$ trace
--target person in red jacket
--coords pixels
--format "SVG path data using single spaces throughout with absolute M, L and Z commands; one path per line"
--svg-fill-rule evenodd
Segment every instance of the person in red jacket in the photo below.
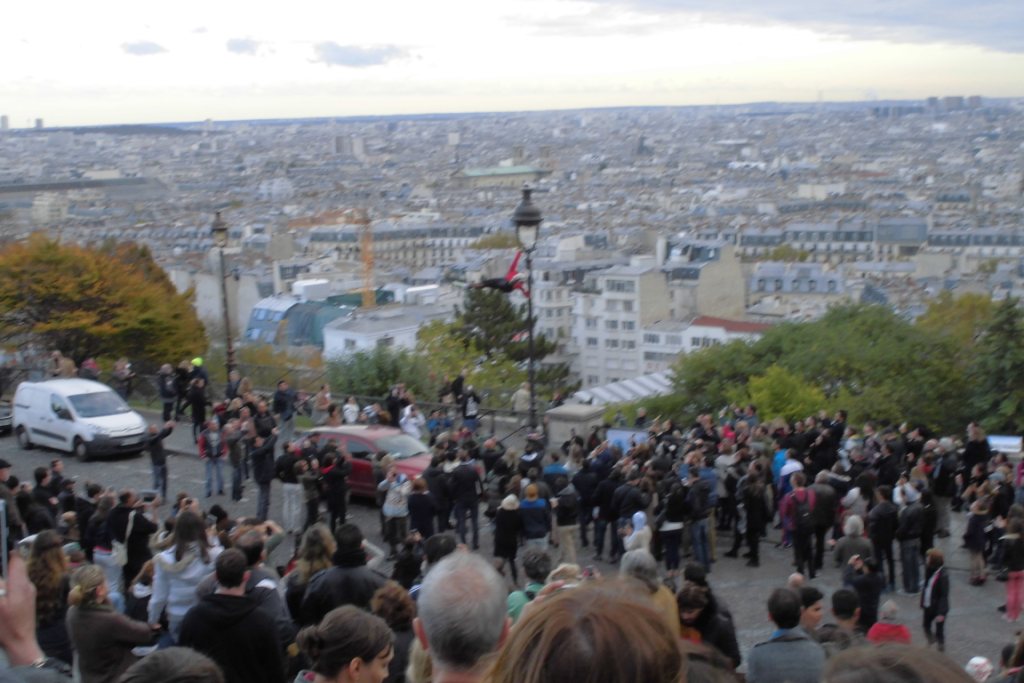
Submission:
M 881 605 L 880 614 L 881 620 L 872 625 L 866 634 L 867 640 L 875 644 L 892 643 L 911 644 L 911 634 L 907 626 L 901 622 L 898 617 L 899 608 L 895 602 L 890 600 Z
M 206 478 L 206 497 L 211 497 L 212 493 L 214 476 L 216 477 L 217 495 L 224 495 L 223 464 L 228 455 L 228 441 L 220 430 L 219 422 L 215 419 L 207 421 L 207 427 L 200 434 L 198 440 L 199 458 L 205 462 Z

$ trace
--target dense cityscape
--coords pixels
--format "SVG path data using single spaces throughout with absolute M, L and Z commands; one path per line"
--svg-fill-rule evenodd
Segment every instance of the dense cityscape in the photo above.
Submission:
M 679 354 L 733 338 L 752 338 L 773 322 L 817 319 L 834 302 L 879 302 L 912 319 L 942 290 L 985 293 L 997 300 L 1018 294 L 1024 248 L 1020 101 L 944 96 L 917 102 L 646 108 L 526 113 L 236 122 L 60 129 L 8 129 L 0 131 L 0 229 L 7 240 L 41 230 L 68 242 L 136 241 L 147 245 L 181 291 L 195 286 L 198 315 L 216 329 L 224 317 L 211 223 L 218 209 L 228 224 L 228 308 L 239 343 L 270 343 L 279 348 L 314 347 L 331 357 L 382 343 L 413 346 L 417 327 L 430 320 L 450 318 L 466 284 L 505 273 L 515 249 L 486 248 L 490 236 L 503 234 L 515 245 L 511 216 L 523 183 L 530 183 L 544 218 L 534 256 L 537 331 L 560 345 L 549 361 L 568 362 L 586 400 L 610 401 L 601 387 L 642 375 L 665 373 Z M 368 280 L 394 304 L 369 312 L 354 309 Z M 322 309 L 318 324 L 282 333 L 278 322 Z

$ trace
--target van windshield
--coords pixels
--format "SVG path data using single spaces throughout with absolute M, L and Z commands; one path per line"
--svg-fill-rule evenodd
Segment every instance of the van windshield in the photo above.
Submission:
M 131 409 L 117 394 L 111 391 L 82 394 L 70 396 L 69 399 L 76 413 L 83 418 L 89 418 L 128 413 Z

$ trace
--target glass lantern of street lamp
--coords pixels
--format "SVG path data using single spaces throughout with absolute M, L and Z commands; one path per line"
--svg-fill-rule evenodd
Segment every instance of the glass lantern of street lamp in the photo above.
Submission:
M 540 210 L 533 203 L 531 199 L 533 188 L 525 183 L 522 189 L 523 198 L 514 210 L 513 219 L 518 240 L 524 249 L 531 251 L 535 248 L 539 232 L 539 228 L 542 218 Z
M 217 211 L 211 228 L 211 233 L 217 247 L 223 248 L 227 245 L 228 239 L 228 227 L 226 223 L 222 218 L 220 211 Z

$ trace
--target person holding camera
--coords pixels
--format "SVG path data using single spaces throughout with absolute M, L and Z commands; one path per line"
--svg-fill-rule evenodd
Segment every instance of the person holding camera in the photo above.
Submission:
M 397 554 L 397 548 L 399 543 L 403 542 L 408 532 L 408 497 L 411 491 L 411 483 L 407 476 L 398 472 L 392 465 L 387 471 L 385 478 L 378 486 L 378 490 L 385 493 L 385 497 L 382 509 L 384 517 L 385 538 L 389 545 L 390 549 L 389 559 L 393 559 Z

